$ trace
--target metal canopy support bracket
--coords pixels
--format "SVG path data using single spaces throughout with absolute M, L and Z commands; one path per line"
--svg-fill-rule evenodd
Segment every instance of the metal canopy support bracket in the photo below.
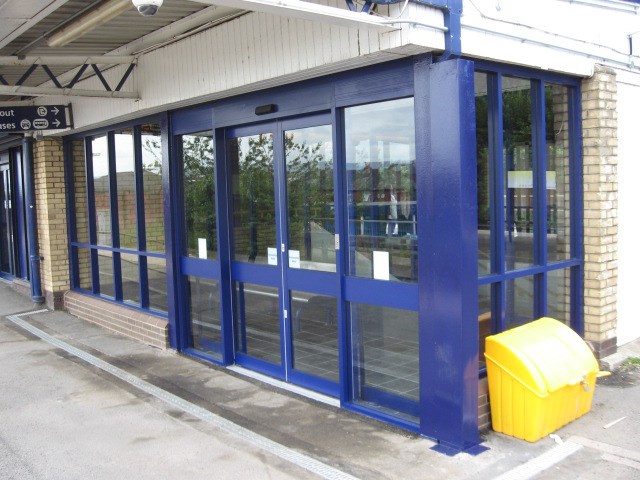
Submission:
M 442 61 L 454 58 L 458 58 L 462 56 L 461 41 L 461 19 L 463 8 L 463 4 L 462 0 L 412 0 L 417 3 L 437 8 L 443 11 L 444 15 L 444 24 L 446 29 L 445 34 L 445 49 L 442 55 L 436 58 L 436 61 Z
M 134 92 L 122 92 L 121 89 L 136 65 L 136 58 L 132 56 L 110 56 L 106 55 L 93 57 L 79 56 L 54 56 L 20 57 L 12 56 L 4 57 L 0 56 L 0 66 L 28 66 L 27 70 L 14 85 L 9 84 L 4 77 L 0 76 L 0 95 L 49 96 L 73 96 L 130 99 L 138 99 L 139 95 Z M 104 77 L 98 65 L 122 65 L 129 64 L 114 91 Z M 105 90 L 85 90 L 73 88 L 90 65 L 101 83 Z M 49 66 L 79 66 L 79 70 L 67 85 L 63 86 L 52 71 Z M 42 68 L 56 87 L 28 86 L 22 86 L 39 66 Z

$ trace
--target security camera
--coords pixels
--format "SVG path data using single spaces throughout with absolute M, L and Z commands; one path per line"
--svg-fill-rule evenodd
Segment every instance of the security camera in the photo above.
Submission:
M 163 0 L 132 0 L 133 5 L 135 6 L 140 14 L 144 16 L 152 16 L 156 14 L 158 10 L 163 4 Z

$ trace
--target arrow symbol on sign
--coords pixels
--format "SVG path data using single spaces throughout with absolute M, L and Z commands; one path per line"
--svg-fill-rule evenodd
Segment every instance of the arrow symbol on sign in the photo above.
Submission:
M 52 112 L 55 114 L 53 115 L 57 115 L 59 113 L 59 109 L 56 107 L 55 106 L 52 110 Z
M 57 118 L 54 122 L 51 122 L 57 127 L 59 127 L 61 123 Z

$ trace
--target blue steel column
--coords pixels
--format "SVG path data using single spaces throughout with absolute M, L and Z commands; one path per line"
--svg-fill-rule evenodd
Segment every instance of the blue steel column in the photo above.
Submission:
M 170 348 L 180 350 L 182 340 L 178 322 L 180 307 L 178 269 L 179 255 L 176 245 L 177 239 L 176 227 L 179 223 L 177 213 L 175 189 L 177 186 L 170 180 L 178 178 L 175 174 L 175 162 L 170 161 L 173 141 L 168 115 L 164 114 L 161 119 L 162 171 L 163 206 L 164 212 L 167 285 L 168 315 L 168 331 Z
M 30 137 L 24 137 L 23 141 L 24 169 L 24 183 L 26 206 L 27 238 L 30 261 L 31 283 L 31 290 L 32 300 L 37 303 L 45 302 L 42 294 L 40 274 L 40 258 L 37 237 L 37 224 L 35 204 L 34 179 L 33 172 L 33 139 Z
M 420 409 L 420 433 L 440 441 L 437 449 L 449 453 L 465 450 L 479 443 L 478 426 L 478 376 L 477 193 L 474 78 L 474 64 L 470 61 L 457 59 L 431 64 L 428 59 L 418 59 L 414 68 L 416 136 L 419 271 Z

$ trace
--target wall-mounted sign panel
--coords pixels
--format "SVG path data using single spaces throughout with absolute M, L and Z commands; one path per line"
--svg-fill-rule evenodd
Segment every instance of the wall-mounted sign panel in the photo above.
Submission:
M 30 106 L 0 107 L 0 133 L 5 133 L 31 131 L 61 129 L 70 127 L 70 106 L 58 105 L 49 105 L 45 106 Z

